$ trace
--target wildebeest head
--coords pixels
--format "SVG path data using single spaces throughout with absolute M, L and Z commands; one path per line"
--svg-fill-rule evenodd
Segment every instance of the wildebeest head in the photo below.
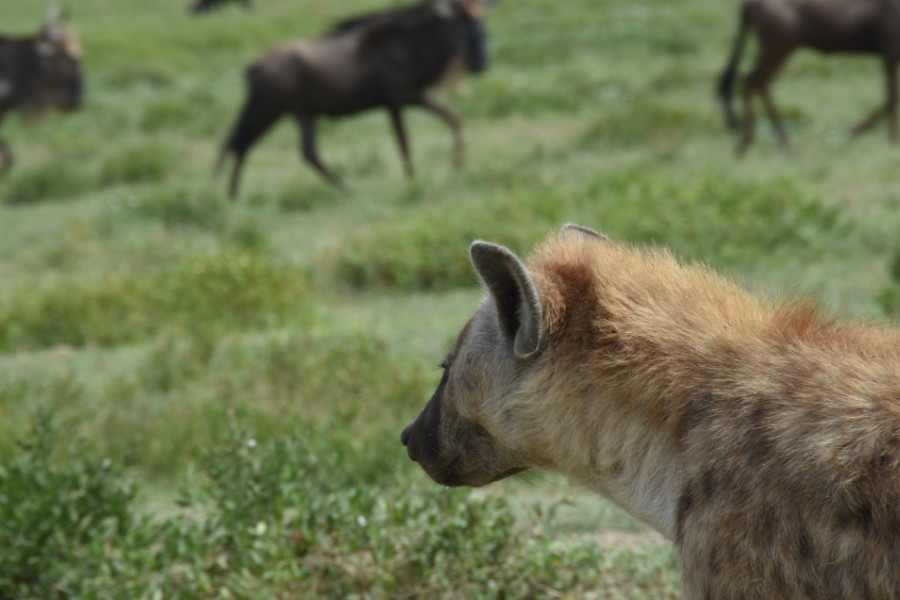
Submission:
M 485 242 L 474 242 L 470 249 L 470 257 L 488 292 L 482 304 L 462 330 L 443 362 L 443 376 L 437 390 L 414 422 L 403 431 L 401 439 L 409 454 L 438 483 L 450 486 L 481 486 L 517 473 L 530 467 L 549 467 L 553 462 L 541 440 L 539 418 L 532 408 L 547 377 L 540 366 L 547 355 L 547 325 L 537 283 L 521 260 L 507 248 Z M 568 225 L 560 235 L 604 236 L 592 231 Z
M 251 8 L 250 0 L 196 0 L 190 5 L 189 9 L 193 14 L 198 15 L 207 12 L 231 1 L 238 1 L 247 9 Z
M 39 98 L 35 99 L 39 105 L 51 105 L 63 110 L 74 110 L 81 105 L 83 98 L 83 87 L 81 71 L 82 46 L 75 32 L 64 19 L 49 12 L 44 24 L 37 36 L 35 47 L 38 58 L 37 66 L 40 72 L 40 85 L 37 91 Z
M 464 32 L 461 41 L 461 53 L 465 58 L 466 70 L 473 73 L 483 72 L 488 67 L 487 38 L 483 20 L 485 16 L 487 9 L 497 2 L 487 2 L 483 0 L 432 0 L 431 4 L 435 11 L 445 18 L 458 19 L 463 25 L 462 31 Z

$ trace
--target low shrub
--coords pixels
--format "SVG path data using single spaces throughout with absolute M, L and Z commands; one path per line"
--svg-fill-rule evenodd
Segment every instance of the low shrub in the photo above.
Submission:
M 386 442 L 360 445 L 338 419 L 328 424 L 301 427 L 291 436 L 260 440 L 234 422 L 229 435 L 209 453 L 200 471 L 186 481 L 176 514 L 151 521 L 135 507 L 134 492 L 109 461 L 83 456 L 57 463 L 49 459 L 54 441 L 49 428 L 39 429 L 38 443 L 23 446 L 10 467 L 0 469 L 0 539 L 6 551 L 0 569 L 0 594 L 18 598 L 269 598 L 292 597 L 345 598 L 427 597 L 432 598 L 554 598 L 569 594 L 615 598 L 645 597 L 678 598 L 678 576 L 673 554 L 669 549 L 604 550 L 588 538 L 561 537 L 547 533 L 546 525 L 553 515 L 538 509 L 516 519 L 509 503 L 499 497 L 443 488 L 406 477 L 415 467 L 399 472 Z M 361 481 L 358 473 L 380 473 L 379 477 Z
M 42 287 L 6 294 L 0 300 L 0 348 L 7 350 L 37 348 L 63 344 L 78 346 L 89 344 L 110 345 L 130 342 L 153 335 L 164 328 L 183 330 L 202 337 L 211 333 L 273 326 L 283 322 L 288 314 L 300 312 L 301 304 L 309 293 L 308 278 L 294 267 L 276 262 L 257 254 L 231 251 L 215 255 L 195 255 L 171 267 L 140 273 L 109 272 L 100 281 L 56 280 Z
M 135 492 L 109 460 L 98 460 L 84 455 L 74 444 L 63 458 L 57 457 L 57 432 L 47 415 L 39 415 L 29 436 L 20 442 L 20 452 L 0 465 L 0 545 L 3 549 L 3 559 L 0 563 L 0 596 L 16 598 L 66 598 L 74 596 L 81 583 L 81 573 L 89 573 L 107 562 L 105 543 L 125 534 L 133 525 L 130 507 Z
M 664 244 L 681 254 L 708 261 L 720 266 L 737 266 L 752 265 L 787 252 L 796 255 L 813 255 L 829 248 L 824 240 L 845 235 L 852 225 L 837 208 L 825 205 L 792 179 L 776 178 L 760 181 L 733 179 L 717 173 L 706 173 L 686 178 L 651 178 L 640 169 L 608 179 L 597 180 L 589 193 L 603 209 L 598 214 L 597 222 L 608 223 L 611 230 L 627 241 Z
M 227 221 L 227 206 L 223 198 L 207 186 L 197 187 L 176 186 L 178 187 L 158 186 L 151 189 L 139 191 L 125 205 L 127 212 L 164 223 L 167 227 L 189 226 L 218 231 L 223 230 Z
M 42 164 L 30 165 L 17 165 L 4 182 L 2 190 L 4 202 L 11 205 L 25 205 L 47 200 L 65 199 L 77 196 L 93 188 L 96 184 L 94 177 L 83 165 L 58 160 Z
M 338 280 L 356 287 L 394 287 L 406 290 L 443 289 L 476 283 L 465 251 L 475 238 L 487 238 L 523 253 L 550 231 L 569 221 L 595 227 L 627 242 L 663 243 L 683 254 L 725 266 L 742 266 L 786 251 L 794 254 L 822 252 L 824 240 L 846 233 L 850 225 L 837 209 L 828 207 L 790 180 L 780 178 L 761 182 L 735 180 L 711 172 L 686 178 L 650 175 L 640 168 L 609 175 L 603 173 L 574 187 L 567 182 L 543 181 L 538 175 L 529 188 L 519 187 L 493 195 L 490 201 L 461 207 L 454 204 L 433 205 L 406 219 L 397 219 L 379 226 L 367 226 L 353 231 L 337 246 L 319 258 Z
M 285 184 L 276 196 L 277 205 L 283 212 L 308 212 L 324 206 L 336 204 L 344 199 L 339 190 L 316 181 L 312 184 L 302 183 L 300 179 L 295 179 Z
M 176 167 L 178 163 L 178 158 L 171 148 L 160 143 L 146 143 L 125 149 L 107 158 L 102 166 L 100 175 L 101 183 L 105 185 L 156 182 L 165 179 Z
M 888 315 L 894 317 L 900 317 L 900 248 L 894 252 L 893 257 L 889 265 L 889 272 L 891 280 L 878 296 L 877 300 L 884 312 Z
M 627 148 L 636 146 L 649 147 L 654 150 L 674 147 L 685 142 L 686 138 L 707 135 L 719 128 L 720 124 L 702 111 L 688 111 L 668 106 L 662 103 L 639 97 L 630 102 L 616 107 L 605 112 L 594 120 L 583 133 L 580 140 L 582 147 L 589 149 L 600 147 Z

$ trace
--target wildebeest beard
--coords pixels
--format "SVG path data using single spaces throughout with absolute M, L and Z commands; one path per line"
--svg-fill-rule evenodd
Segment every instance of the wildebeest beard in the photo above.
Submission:
M 487 43 L 486 29 L 482 20 L 468 15 L 464 16 L 465 22 L 466 68 L 471 72 L 478 73 L 485 71 L 488 66 Z

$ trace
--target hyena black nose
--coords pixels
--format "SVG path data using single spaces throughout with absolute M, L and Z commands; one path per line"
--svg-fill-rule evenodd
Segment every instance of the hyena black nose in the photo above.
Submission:
M 401 434 L 401 443 L 405 446 L 407 446 L 409 442 L 410 435 L 409 431 L 409 427 L 406 427 Z
M 416 445 L 411 438 L 412 438 L 412 424 L 405 429 L 403 431 L 401 435 L 401 443 L 407 447 L 407 453 L 410 459 L 418 463 L 418 459 L 416 449 Z

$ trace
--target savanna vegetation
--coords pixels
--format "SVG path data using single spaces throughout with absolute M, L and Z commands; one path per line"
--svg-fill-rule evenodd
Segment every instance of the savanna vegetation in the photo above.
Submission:
M 398 437 L 439 380 L 437 365 L 452 337 L 481 296 L 465 251 L 474 237 L 500 242 L 521 253 L 569 220 L 599 229 L 618 239 L 669 245 L 681 254 L 712 263 L 767 293 L 813 293 L 839 314 L 891 320 L 900 310 L 900 153 L 882 129 L 851 142 L 848 129 L 883 97 L 881 67 L 875 59 L 798 53 L 775 90 L 791 131 L 793 150 L 781 151 L 767 128 L 748 156 L 738 161 L 712 92 L 736 27 L 736 4 L 703 1 L 508 0 L 489 15 L 493 67 L 450 101 L 464 116 L 469 160 L 464 172 L 453 172 L 447 126 L 428 115 L 412 113 L 408 122 L 418 176 L 405 180 L 385 113 L 374 113 L 322 125 L 320 151 L 351 187 L 339 193 L 298 160 L 296 130 L 285 121 L 250 155 L 239 202 L 227 201 L 224 180 L 211 177 L 218 150 L 243 99 L 242 68 L 272 42 L 316 33 L 348 14 L 384 6 L 381 0 L 256 0 L 253 11 L 231 6 L 202 18 L 189 17 L 187 0 L 81 0 L 70 7 L 85 48 L 86 102 L 80 112 L 30 122 L 15 115 L 2 124 L 18 163 L 0 182 L 0 598 L 678 598 L 677 558 L 667 545 L 609 503 L 582 495 L 549 475 L 532 474 L 476 491 L 440 489 L 407 459 Z M 32 0 L 3 0 L 3 32 L 25 33 L 36 29 L 44 9 Z

